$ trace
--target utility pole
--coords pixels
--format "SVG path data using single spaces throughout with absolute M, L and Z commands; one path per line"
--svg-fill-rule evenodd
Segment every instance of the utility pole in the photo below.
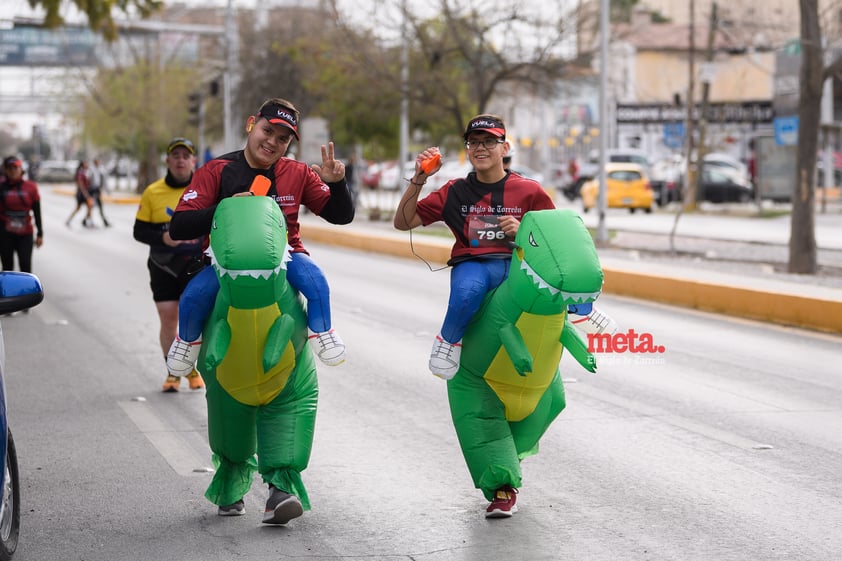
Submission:
M 605 173 L 608 136 L 608 116 L 607 81 L 609 21 L 609 0 L 600 0 L 600 77 L 599 94 L 600 116 L 599 153 L 599 168 L 598 173 L 599 189 L 597 202 L 598 216 L 598 224 L 595 239 L 597 243 L 605 243 L 609 241 L 605 222 L 606 218 L 607 198 L 606 173 Z
M 226 11 L 225 31 L 226 49 L 226 67 L 223 79 L 223 109 L 224 141 L 225 147 L 223 151 L 233 150 L 235 145 L 233 118 L 233 93 L 235 84 L 237 80 L 238 36 L 236 17 L 233 7 L 233 0 L 228 0 Z
M 694 0 L 689 0 L 689 38 L 688 61 L 689 74 L 688 79 L 687 105 L 686 138 L 687 147 L 685 183 L 684 188 L 684 202 L 683 207 L 689 210 L 694 210 L 696 205 L 695 194 L 696 163 L 694 157 L 695 101 L 694 97 L 695 81 L 695 4 Z
M 694 205 L 687 209 L 694 208 L 698 199 L 698 195 L 702 192 L 704 176 L 703 171 L 705 158 L 707 151 L 706 141 L 707 119 L 710 91 L 710 83 L 713 77 L 714 44 L 718 22 L 717 13 L 717 5 L 714 1 L 711 6 L 711 11 L 708 31 L 705 64 L 701 73 L 702 87 L 702 97 L 699 120 L 699 143 L 697 153 L 697 168 L 698 172 L 696 176 L 695 188 L 692 194 L 692 198 L 688 198 L 687 205 Z
M 402 0 L 401 6 L 403 19 L 402 24 L 401 70 L 401 94 L 400 117 L 399 146 L 399 155 L 397 160 L 399 173 L 399 182 L 403 174 L 404 165 L 407 157 L 409 138 L 409 94 L 408 90 L 409 74 L 409 58 L 408 54 L 409 48 L 408 41 L 408 18 L 406 0 Z

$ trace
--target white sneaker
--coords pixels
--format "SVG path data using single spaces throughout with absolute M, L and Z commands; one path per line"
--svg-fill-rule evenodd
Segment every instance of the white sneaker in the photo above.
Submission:
M 309 339 L 312 340 L 315 347 L 315 352 L 318 358 L 325 364 L 331 366 L 339 365 L 345 361 L 345 344 L 332 327 L 329 331 L 318 333 L 310 331 Z
M 444 340 L 440 334 L 437 335 L 432 348 L 429 363 L 429 368 L 433 374 L 445 380 L 453 379 L 459 368 L 462 347 L 461 340 L 455 343 L 450 343 Z
M 166 365 L 170 374 L 174 376 L 185 376 L 193 372 L 201 347 L 202 341 L 201 337 L 193 342 L 186 341 L 176 336 L 167 355 Z

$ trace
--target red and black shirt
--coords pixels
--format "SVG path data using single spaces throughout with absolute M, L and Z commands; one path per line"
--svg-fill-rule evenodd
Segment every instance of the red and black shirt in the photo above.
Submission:
M 508 257 L 512 251 L 512 245 L 503 233 L 498 222 L 500 216 L 511 215 L 519 219 L 528 211 L 555 208 L 551 198 L 539 183 L 512 172 L 507 173 L 506 177 L 496 183 L 488 184 L 479 182 L 474 171 L 466 177 L 450 181 L 417 203 L 417 212 L 425 226 L 438 221 L 443 221 L 453 233 L 456 239 L 451 252 L 450 265 L 472 257 Z
M 43 235 L 40 205 L 40 195 L 36 183 L 29 180 L 21 180 L 13 183 L 5 176 L 0 184 L 0 227 L 4 231 L 15 234 L 31 236 L 37 227 L 38 237 Z M 35 229 L 33 225 L 33 215 L 35 220 Z
M 306 163 L 283 157 L 269 170 L 250 168 L 245 158 L 244 152 L 240 150 L 209 161 L 195 172 L 190 186 L 184 191 L 170 223 L 170 235 L 175 239 L 190 239 L 202 237 L 210 233 L 214 211 L 220 200 L 249 190 L 255 177 L 262 174 L 272 183 L 266 196 L 272 197 L 280 207 L 286 218 L 288 230 L 288 241 L 294 251 L 307 253 L 300 238 L 299 209 L 302 204 L 315 214 L 334 224 L 346 224 L 352 222 L 354 215 L 354 205 L 345 180 L 327 184 Z

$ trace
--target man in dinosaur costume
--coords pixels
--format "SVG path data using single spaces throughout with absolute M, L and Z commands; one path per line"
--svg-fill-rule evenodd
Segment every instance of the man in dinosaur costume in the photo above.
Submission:
M 286 279 L 286 265 L 290 259 L 286 225 L 281 208 L 269 197 L 228 197 L 220 201 L 215 212 L 208 251 L 220 285 L 214 308 L 204 327 L 204 342 L 198 361 L 207 386 L 209 442 L 217 470 L 205 496 L 219 507 L 219 514 L 225 516 L 245 514 L 243 496 L 250 490 L 255 468 L 271 491 L 262 522 L 272 524 L 284 524 L 309 509 L 309 499 L 300 475 L 308 463 L 313 439 L 318 391 L 315 363 L 307 338 L 307 317 L 300 297 Z
M 488 295 L 466 331 L 458 373 L 448 383 L 448 394 L 453 421 L 464 456 L 475 485 L 491 503 L 485 512 L 487 517 L 510 517 L 516 510 L 516 493 L 522 482 L 520 460 L 537 453 L 539 440 L 550 424 L 565 406 L 564 389 L 558 368 L 565 347 L 583 367 L 592 372 L 596 371 L 595 361 L 578 331 L 570 324 L 566 313 L 569 305 L 593 302 L 601 292 L 603 275 L 592 239 L 578 214 L 571 210 L 540 210 L 526 213 L 519 227 L 507 279 Z

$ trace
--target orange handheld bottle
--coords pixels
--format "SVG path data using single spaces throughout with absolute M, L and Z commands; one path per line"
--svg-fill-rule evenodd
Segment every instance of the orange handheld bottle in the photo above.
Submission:
M 437 168 L 441 161 L 441 157 L 439 153 L 436 154 L 426 159 L 421 162 L 421 169 L 424 173 L 428 175 L 432 173 Z
M 271 184 L 270 180 L 265 176 L 261 175 L 257 175 L 254 179 L 251 185 L 249 190 L 253 195 L 258 196 L 264 196 L 267 194 Z

